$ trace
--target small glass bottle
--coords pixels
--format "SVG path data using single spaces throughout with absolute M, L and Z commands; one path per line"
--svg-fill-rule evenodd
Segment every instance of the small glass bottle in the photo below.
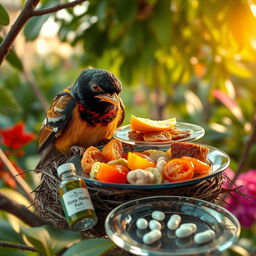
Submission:
M 66 163 L 59 166 L 57 170 L 58 175 L 61 179 L 58 191 L 67 222 L 68 222 L 69 226 L 75 230 L 83 231 L 89 229 L 97 223 L 97 217 L 87 189 L 85 181 L 81 178 L 76 175 L 76 171 L 75 167 L 73 163 Z

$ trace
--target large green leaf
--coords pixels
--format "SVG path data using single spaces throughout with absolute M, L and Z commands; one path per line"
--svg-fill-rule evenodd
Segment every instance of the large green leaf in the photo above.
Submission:
M 94 238 L 96 239 L 92 239 L 84 240 L 74 245 L 67 250 L 62 256 L 75 256 L 73 255 L 80 256 L 89 255 L 98 256 L 102 255 L 107 251 L 114 247 L 114 244 L 109 240 L 102 238 Z
M 51 249 L 51 239 L 50 235 L 46 229 L 45 230 L 45 226 L 33 228 L 27 227 L 23 226 L 25 227 L 21 227 L 21 233 L 24 237 L 24 240 L 28 241 L 28 245 L 31 246 L 35 247 L 42 255 L 49 256 L 53 255 L 53 253 Z
M 9 24 L 9 16 L 7 12 L 4 7 L 0 4 L 0 25 L 1 25 L 5 26 Z
M 0 100 L 1 104 L 0 113 L 5 114 L 11 110 L 21 111 L 20 110 L 20 105 L 19 107 L 18 103 L 15 98 L 9 90 L 5 88 L 1 88 L 0 86 Z
M 47 21 L 51 14 L 45 14 L 45 15 L 34 17 L 31 18 L 26 25 L 24 29 L 24 32 L 25 38 L 27 41 L 31 41 L 37 38 L 39 34 L 44 23 Z M 59 3 L 59 1 L 57 0 L 53 0 L 48 2 L 42 4 L 42 5 L 40 9 L 48 8 L 55 5 Z
M 33 245 L 39 252 L 46 256 L 55 255 L 59 253 L 81 239 L 81 234 L 78 232 L 59 230 L 55 228 L 52 226 L 41 226 L 39 227 L 33 227 L 35 228 L 27 227 L 21 227 L 21 233 L 28 242 L 29 245 Z

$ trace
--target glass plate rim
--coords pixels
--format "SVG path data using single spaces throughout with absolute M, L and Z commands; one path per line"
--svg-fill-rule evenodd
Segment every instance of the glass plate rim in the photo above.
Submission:
M 123 184 L 111 183 L 105 182 L 101 182 L 95 179 L 93 179 L 82 176 L 83 179 L 90 184 L 101 186 L 108 186 L 117 188 L 134 189 L 150 189 L 169 188 L 180 187 L 193 184 L 198 183 L 202 181 L 213 177 L 219 174 L 225 170 L 229 165 L 230 163 L 230 159 L 228 155 L 222 150 L 212 146 L 204 144 L 201 144 L 197 143 L 197 145 L 199 145 L 207 147 L 213 152 L 213 151 L 217 151 L 223 158 L 224 159 L 226 159 L 224 166 L 223 166 L 215 171 L 215 172 L 208 175 L 199 177 L 185 181 L 179 182 L 166 183 L 158 184 L 143 185 Z M 209 152 L 208 157 L 210 153 L 211 152 Z
M 223 251 L 228 248 L 237 241 L 238 238 L 241 232 L 241 227 L 240 223 L 235 215 L 234 215 L 222 206 L 200 199 L 192 197 L 180 196 L 168 195 L 165 195 L 161 196 L 153 196 L 135 199 L 122 204 L 114 208 L 107 216 L 105 220 L 104 226 L 106 234 L 107 234 L 114 243 L 121 239 L 119 238 L 121 237 L 117 236 L 113 231 L 111 235 L 108 228 L 108 224 L 115 213 L 116 211 L 117 213 L 119 209 L 126 207 L 124 206 L 132 206 L 133 203 L 136 203 L 138 205 L 142 205 L 138 203 L 141 201 L 156 199 L 154 200 L 157 201 L 165 198 L 172 199 L 176 199 L 180 201 L 185 204 L 187 200 L 192 201 L 201 202 L 202 204 L 206 204 L 205 208 L 206 207 L 209 208 L 207 205 L 208 205 L 211 206 L 211 209 L 216 209 L 216 208 L 224 212 L 233 222 L 232 222 L 237 228 L 236 232 L 236 236 L 232 237 L 232 238 L 226 246 L 221 246 L 223 247 L 218 246 L 212 250 L 210 251 L 203 251 L 199 249 L 200 250 L 196 253 L 207 253 L 215 251 L 219 251 L 219 252 Z M 183 251 L 182 254 L 171 252 L 173 254 L 170 254 L 175 256 L 188 255 L 192 255 L 188 248 L 187 250 Z M 154 256 L 165 256 L 170 255 L 169 252 L 163 252 L 162 254 L 155 251 L 154 252 Z M 146 254 L 138 254 L 142 256 L 145 255 L 149 255 L 147 251 L 147 253 L 145 253 L 145 249 L 139 248 L 141 250 L 140 253 L 144 253 Z M 126 241 L 126 245 L 124 242 L 122 249 L 124 249 L 130 246 Z M 137 247 L 133 245 L 131 247 L 135 248 Z M 181 201 L 184 200 L 184 202 Z

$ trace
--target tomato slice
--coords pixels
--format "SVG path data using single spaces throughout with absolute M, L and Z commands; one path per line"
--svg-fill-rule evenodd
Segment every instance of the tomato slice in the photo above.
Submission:
M 116 139 L 112 139 L 103 147 L 102 152 L 102 153 L 105 158 L 107 162 L 112 160 L 116 160 L 122 158 L 123 154 L 123 151 L 122 142 Z
M 90 173 L 91 168 L 94 162 L 104 162 L 105 160 L 105 159 L 101 151 L 95 147 L 93 146 L 89 146 L 84 153 L 82 158 L 81 163 L 82 168 L 85 173 Z
M 141 169 L 145 169 L 149 167 L 155 167 L 155 163 L 153 161 L 149 160 L 147 156 L 143 155 L 142 153 L 136 152 L 128 152 L 128 166 L 130 170 Z
M 166 164 L 163 169 L 163 178 L 171 182 L 174 182 L 187 180 L 193 178 L 194 174 L 194 168 L 193 164 L 189 161 L 185 159 L 179 158 L 175 158 L 166 163 Z
M 194 166 L 194 173 L 198 175 L 203 175 L 209 173 L 210 167 L 208 164 L 195 158 L 187 156 L 182 156 L 182 159 L 185 159 L 192 162 Z
M 112 165 L 104 163 L 101 163 L 100 167 L 96 175 L 96 179 L 103 182 L 108 182 L 112 183 L 125 184 L 127 181 L 127 174 L 129 171 L 130 170 L 122 165 Z

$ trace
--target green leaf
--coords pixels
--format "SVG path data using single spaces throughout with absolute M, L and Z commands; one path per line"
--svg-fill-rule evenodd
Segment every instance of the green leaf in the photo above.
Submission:
M 124 0 L 120 1 L 117 1 L 116 12 L 117 17 L 120 23 L 130 23 L 134 20 L 137 10 L 137 1 L 133 0 Z
M 23 65 L 21 61 L 13 50 L 10 50 L 9 54 L 7 55 L 6 59 L 12 66 L 21 71 L 23 70 Z
M 94 238 L 96 239 L 92 239 L 84 240 L 74 245 L 66 251 L 65 252 L 62 256 L 74 256 L 72 255 L 80 256 L 89 255 L 98 256 L 102 255 L 107 251 L 114 247 L 114 244 L 109 240 L 102 238 Z
M 32 41 L 37 38 L 40 32 L 43 25 L 47 20 L 49 18 L 50 14 L 45 15 L 36 17 L 32 17 L 28 22 L 25 27 L 24 30 L 25 39 L 28 41 Z
M 42 255 L 49 256 L 53 255 L 53 253 L 50 248 L 51 248 L 51 238 L 49 234 L 45 228 L 45 226 L 37 227 L 33 228 L 27 227 L 23 226 L 25 227 L 21 227 L 21 233 L 26 239 L 29 243 L 28 245 L 31 246 L 31 245 L 35 247 Z
M 31 18 L 26 25 L 24 29 L 24 32 L 25 38 L 27 41 L 31 41 L 37 38 L 39 34 L 44 23 L 47 21 L 51 14 L 45 14 L 45 15 L 34 17 Z M 42 5 L 40 9 L 43 9 L 48 8 L 54 6 L 60 2 L 57 0 L 52 0 L 52 1 L 44 3 Z
M 55 254 L 57 254 L 62 251 L 62 250 L 71 246 L 75 243 L 81 240 L 81 234 L 78 232 L 72 231 L 68 231 L 70 230 L 65 231 L 57 229 L 52 226 L 46 226 L 46 228 L 50 235 L 51 239 L 51 247 Z
M 73 245 L 73 244 L 81 239 L 81 235 L 79 232 L 69 231 L 58 230 L 52 226 L 48 226 L 47 225 L 43 226 L 37 227 L 30 228 L 32 227 L 21 227 L 21 231 L 22 235 L 24 235 L 27 241 L 35 247 L 38 251 L 44 255 L 56 255 L 56 254 L 61 252 L 62 251 L 66 248 Z
M 0 219 L 0 231 L 1 229 L 0 236 L 0 240 L 8 242 L 17 243 L 24 243 L 21 237 L 17 234 L 6 220 L 2 219 Z
M 0 100 L 1 104 L 0 113 L 5 114 L 9 111 L 12 110 L 20 111 L 20 107 L 17 102 L 15 98 L 9 90 L 5 88 L 1 88 L 0 86 Z
M 7 12 L 4 7 L 0 4 L 0 25 L 1 25 L 5 26 L 9 24 L 9 16 Z
M 7 56 L 6 55 L 6 60 L 14 67 L 20 71 L 23 70 L 23 65 L 19 58 L 18 57 L 13 50 L 10 50 Z M 0 37 L 0 43 L 4 40 L 2 39 L 4 38 Z

